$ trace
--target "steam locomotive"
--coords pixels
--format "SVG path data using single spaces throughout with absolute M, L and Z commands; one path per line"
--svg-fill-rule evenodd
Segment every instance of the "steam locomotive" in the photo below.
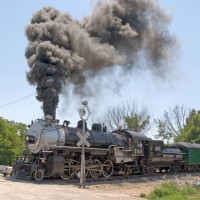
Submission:
M 163 140 L 153 140 L 142 134 L 125 129 L 119 129 L 112 132 L 107 132 L 106 128 L 101 126 L 101 124 L 93 124 L 91 130 L 85 127 L 88 136 L 87 140 L 91 146 L 85 148 L 85 170 L 86 176 L 96 178 L 100 176 L 109 177 L 112 175 L 128 175 L 136 173 L 149 174 L 158 171 L 163 171 L 176 172 L 187 169 L 185 167 L 187 164 L 184 159 L 186 153 L 181 150 L 180 146 L 164 146 Z M 29 153 L 16 160 L 13 166 L 15 176 L 19 178 L 30 178 L 39 181 L 46 177 L 57 177 L 59 176 L 65 180 L 76 177 L 80 177 L 81 165 L 81 147 L 76 146 L 80 139 L 78 135 L 83 129 L 83 125 L 82 121 L 78 121 L 77 128 L 69 127 L 69 122 L 65 120 L 62 125 L 56 120 L 46 118 L 44 119 L 39 119 L 32 123 L 30 126 L 25 139 Z

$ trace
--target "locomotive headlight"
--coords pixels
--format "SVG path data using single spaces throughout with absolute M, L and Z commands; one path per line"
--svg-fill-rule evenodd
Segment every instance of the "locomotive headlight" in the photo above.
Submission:
M 29 141 L 29 137 L 28 134 L 25 138 L 25 141 L 28 142 Z
M 25 138 L 25 141 L 28 143 L 33 144 L 37 141 L 36 140 L 35 136 L 31 135 L 27 135 Z

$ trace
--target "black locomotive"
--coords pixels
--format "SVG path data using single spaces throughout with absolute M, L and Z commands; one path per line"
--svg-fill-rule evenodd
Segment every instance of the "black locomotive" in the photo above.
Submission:
M 128 129 L 121 129 L 111 132 L 107 132 L 105 128 L 102 128 L 101 124 L 93 124 L 91 130 L 86 129 L 89 135 L 87 139 L 91 147 L 85 147 L 85 167 L 86 175 L 95 178 L 100 176 L 109 177 L 114 174 L 122 174 L 126 175 L 138 173 L 148 174 L 157 171 L 164 171 L 176 172 L 180 170 L 184 167 L 184 162 L 183 158 L 185 154 L 178 147 L 165 147 L 163 141 L 159 140 L 153 140 L 142 134 L 127 130 Z M 76 176 L 80 178 L 81 162 L 81 147 L 76 146 L 80 139 L 77 134 L 77 133 L 82 131 L 83 126 L 82 121 L 79 121 L 76 128 L 68 127 L 69 123 L 66 121 L 60 126 L 57 120 L 47 119 L 39 119 L 31 124 L 26 136 L 26 142 L 29 153 L 16 161 L 13 166 L 15 176 L 21 178 L 29 177 L 37 180 L 41 180 L 45 177 L 49 177 L 60 176 L 64 179 L 68 179 Z

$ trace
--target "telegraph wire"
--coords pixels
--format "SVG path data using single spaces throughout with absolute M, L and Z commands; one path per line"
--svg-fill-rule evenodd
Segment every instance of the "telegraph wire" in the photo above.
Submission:
M 28 96 L 22 98 L 14 101 L 7 104 L 1 105 L 0 108 L 6 107 L 13 104 L 28 98 L 34 95 L 36 95 L 36 93 L 32 94 Z

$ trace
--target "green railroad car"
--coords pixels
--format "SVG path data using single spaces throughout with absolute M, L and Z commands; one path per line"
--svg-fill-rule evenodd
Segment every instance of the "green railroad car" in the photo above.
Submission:
M 194 144 L 187 142 L 178 142 L 171 145 L 172 146 L 178 148 L 184 153 L 185 153 L 184 158 L 185 166 L 186 171 L 192 171 L 199 170 L 200 168 L 200 144 L 192 143 Z

